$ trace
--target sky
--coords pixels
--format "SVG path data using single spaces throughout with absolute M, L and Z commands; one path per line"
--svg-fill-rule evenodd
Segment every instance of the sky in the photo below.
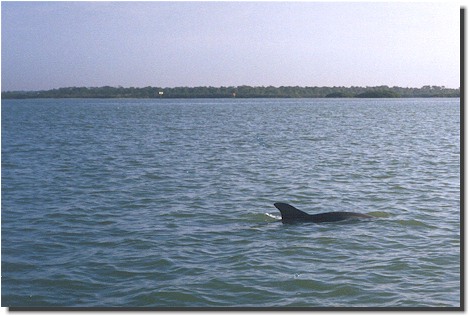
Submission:
M 71 86 L 88 87 L 111 86 L 135 87 L 230 86 L 248 85 L 253 86 L 387 86 L 417 87 L 433 85 L 455 88 L 460 87 L 460 43 L 459 4 L 448 2 L 426 3 L 388 2 L 127 2 L 1 2 L 1 91 L 42 90 Z

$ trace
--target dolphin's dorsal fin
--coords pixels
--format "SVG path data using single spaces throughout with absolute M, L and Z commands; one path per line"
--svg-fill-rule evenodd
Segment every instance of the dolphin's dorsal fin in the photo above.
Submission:
M 311 218 L 311 215 L 308 214 L 286 203 L 285 203 L 277 202 L 279 203 L 274 203 L 274 205 L 281 213 L 282 218 L 282 222 L 293 222 L 301 220 L 307 220 Z

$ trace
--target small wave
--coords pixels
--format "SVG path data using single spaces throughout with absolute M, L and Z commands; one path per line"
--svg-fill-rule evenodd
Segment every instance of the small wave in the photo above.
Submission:
M 281 220 L 282 219 L 281 216 L 275 215 L 269 213 L 265 213 L 265 215 L 271 218 L 273 218 L 277 220 Z
M 406 226 L 417 227 L 430 227 L 430 226 L 420 221 L 416 220 L 397 220 L 396 222 L 399 224 Z
M 392 216 L 389 213 L 380 211 L 376 211 L 374 212 L 370 212 L 366 214 L 368 215 L 379 218 L 386 218 Z
M 329 140 L 329 137 L 322 137 L 318 136 L 320 137 L 309 136 L 305 136 L 300 138 L 303 140 L 315 142 L 318 141 L 325 141 Z

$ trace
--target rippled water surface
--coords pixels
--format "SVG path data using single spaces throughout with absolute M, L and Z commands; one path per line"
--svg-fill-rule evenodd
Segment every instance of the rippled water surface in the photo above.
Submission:
M 400 99 L 214 100 L 2 100 L 2 306 L 142 307 L 458 307 L 460 303 L 460 122 L 459 99 Z M 311 214 L 329 211 L 353 211 L 376 216 L 374 220 L 336 223 L 283 225 L 273 202 L 287 202 Z

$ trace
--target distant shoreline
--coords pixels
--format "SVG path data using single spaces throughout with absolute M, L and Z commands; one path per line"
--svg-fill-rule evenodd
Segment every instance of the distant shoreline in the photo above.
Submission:
M 154 87 L 134 88 L 112 87 L 108 86 L 100 87 L 70 87 L 37 91 L 6 91 L 1 93 L 1 99 L 26 99 L 49 98 L 110 98 L 168 99 L 179 98 L 189 99 L 208 98 L 254 98 L 460 98 L 460 89 L 455 89 L 438 86 L 424 86 L 420 88 L 410 88 L 381 86 L 369 87 L 310 87 L 288 86 L 275 87 L 271 86 L 251 87 L 253 86 L 245 86 L 213 87 L 184 87 L 166 88 Z

